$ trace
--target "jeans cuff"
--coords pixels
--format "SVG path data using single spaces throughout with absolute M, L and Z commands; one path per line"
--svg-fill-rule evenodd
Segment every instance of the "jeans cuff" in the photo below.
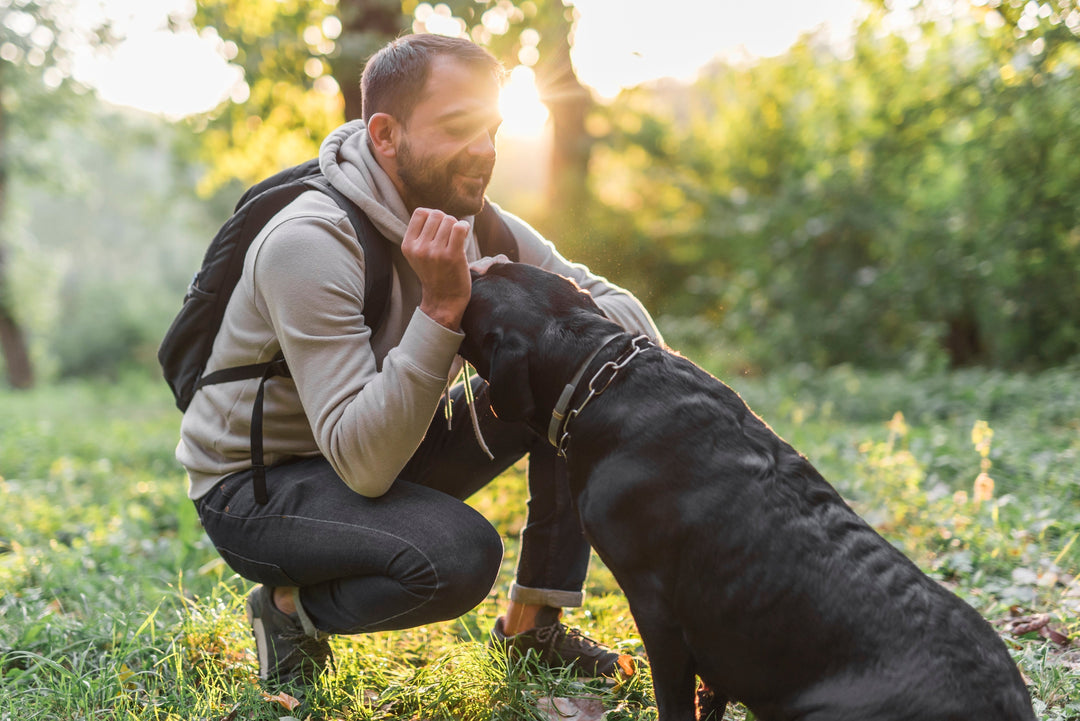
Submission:
M 509 596 L 510 600 L 516 603 L 532 605 L 544 605 L 558 608 L 579 607 L 583 604 L 584 595 L 582 591 L 571 591 L 552 589 L 540 589 L 521 586 L 515 582 L 510 587 Z

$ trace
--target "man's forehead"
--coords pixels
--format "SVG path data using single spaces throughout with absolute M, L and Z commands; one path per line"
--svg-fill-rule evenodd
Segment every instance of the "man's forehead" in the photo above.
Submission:
M 495 76 L 485 69 L 470 65 L 450 56 L 442 55 L 433 59 L 432 64 L 423 95 L 425 99 L 435 101 L 449 112 L 455 111 L 482 112 L 485 107 L 497 111 L 500 91 L 500 86 Z

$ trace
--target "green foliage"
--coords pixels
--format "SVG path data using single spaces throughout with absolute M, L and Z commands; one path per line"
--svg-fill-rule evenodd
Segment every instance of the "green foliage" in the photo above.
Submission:
M 323 138 L 344 120 L 343 104 L 339 86 L 330 74 L 330 62 L 339 49 L 337 40 L 341 27 L 334 12 L 336 3 L 306 0 L 204 0 L 198 4 L 195 24 L 206 31 L 221 34 L 229 59 L 244 69 L 247 97 L 228 102 L 207 117 L 194 122 L 203 134 L 202 156 L 208 167 L 198 186 L 206 196 L 234 179 L 249 185 L 287 167 L 314 157 Z
M 179 306 L 184 292 L 218 224 L 226 218 L 231 204 L 196 199 L 192 189 L 201 169 L 184 159 L 190 138 L 182 129 L 145 116 L 100 110 L 75 125 L 54 124 L 43 147 L 52 148 L 63 167 L 63 180 L 43 186 L 20 176 L 9 188 L 7 228 L 10 254 L 6 272 L 18 314 L 28 333 L 41 378 L 97 375 L 111 378 L 128 366 L 156 367 L 155 349 Z
M 887 13 L 874 11 L 859 28 L 849 53 L 837 52 L 810 35 L 785 54 L 749 65 L 717 65 L 689 91 L 660 87 L 625 94 L 609 112 L 610 150 L 600 155 L 593 183 L 609 211 L 593 221 L 594 233 L 627 249 L 621 255 L 665 313 L 696 317 L 721 330 L 744 364 L 766 366 L 801 360 L 822 367 L 840 362 L 915 367 L 984 362 L 1001 366 L 1047 366 L 1064 362 L 1080 353 L 1080 306 L 1072 302 L 1080 271 L 1080 167 L 1072 160 L 1080 150 L 1075 98 L 1080 92 L 1080 43 L 1061 18 L 1034 19 L 1057 39 L 1053 44 L 1035 31 L 1017 40 L 1013 28 L 995 29 L 984 7 L 972 16 L 920 21 L 900 31 L 886 31 Z
M 510 68 L 520 64 L 536 68 L 537 80 L 549 104 L 567 103 L 573 71 L 569 66 L 569 39 L 576 11 L 561 0 L 530 0 L 523 2 L 488 0 L 451 0 L 416 14 L 421 4 L 416 0 L 368 0 L 364 2 L 331 2 L 323 0 L 201 0 L 194 21 L 199 29 L 221 35 L 227 56 L 244 70 L 247 92 L 194 123 L 202 131 L 207 174 L 200 182 L 200 191 L 210 193 L 233 179 L 250 185 L 280 169 L 314 156 L 323 138 L 343 120 L 360 117 L 359 78 L 364 64 L 373 53 L 404 32 L 460 32 L 488 48 Z
M 200 528 L 181 472 L 172 457 L 180 421 L 164 383 L 141 376 L 126 376 L 115 384 L 72 382 L 21 393 L 0 391 L 0 507 L 19 510 L 0 517 L 0 719 L 109 717 L 151 719 L 224 718 L 279 720 L 291 711 L 261 693 L 254 679 L 254 653 L 242 606 L 249 584 L 229 572 Z M 1065 721 L 1080 715 L 1077 653 L 1054 637 L 1080 635 L 1080 496 L 1076 458 L 1080 450 L 1080 396 L 1067 371 L 1026 376 L 984 371 L 918 376 L 837 369 L 818 375 L 805 367 L 755 380 L 737 378 L 731 383 L 767 421 L 814 461 L 862 513 L 924 568 L 982 611 L 999 629 L 1029 680 L 1040 719 Z M 295 718 L 378 719 L 551 719 L 550 701 L 602 709 L 612 721 L 655 721 L 649 669 L 616 685 L 581 682 L 527 660 L 510 665 L 483 645 L 513 572 L 525 509 L 523 466 L 516 467 L 471 500 L 499 529 L 508 545 L 503 571 L 491 597 L 460 620 L 403 631 L 333 639 L 338 670 L 323 677 L 304 706 L 290 712 Z M 571 622 L 628 653 L 644 653 L 626 603 L 609 572 L 594 558 L 584 607 L 569 614 Z M 983 471 L 996 481 L 991 494 L 975 498 L 974 483 Z M 736 708 L 730 720 L 747 716 Z
M 14 3 L 2 2 L 4 22 L 0 26 L 0 126 L 0 142 L 4 150 L 0 168 L 10 173 L 47 177 L 49 168 L 41 156 L 42 147 L 33 143 L 42 140 L 52 122 L 70 120 L 86 109 L 85 89 L 71 78 L 73 56 L 85 48 L 108 43 L 111 36 L 108 27 L 89 27 L 78 21 L 69 0 L 27 0 Z

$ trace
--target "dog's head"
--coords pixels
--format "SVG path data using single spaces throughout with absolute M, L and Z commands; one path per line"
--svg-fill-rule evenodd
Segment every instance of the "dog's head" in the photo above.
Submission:
M 568 348 L 574 349 L 587 339 L 587 328 L 602 318 L 603 314 L 589 294 L 583 291 L 571 280 L 526 264 L 504 263 L 490 266 L 485 272 L 473 274 L 471 299 L 461 323 L 465 336 L 460 352 L 489 383 L 492 408 L 501 419 L 510 421 L 527 420 L 536 412 L 537 390 L 557 386 L 556 394 L 563 389 L 558 379 L 573 373 L 574 355 L 564 360 L 559 356 Z M 550 413 L 551 408 L 542 408 L 543 413 Z

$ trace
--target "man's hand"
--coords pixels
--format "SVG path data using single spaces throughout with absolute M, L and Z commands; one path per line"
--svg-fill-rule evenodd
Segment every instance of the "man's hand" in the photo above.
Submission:
M 421 281 L 422 295 L 420 309 L 433 320 L 452 330 L 459 330 L 461 320 L 471 294 L 471 279 L 465 253 L 465 245 L 470 225 L 438 210 L 417 208 L 413 213 L 402 243 L 402 253 Z

